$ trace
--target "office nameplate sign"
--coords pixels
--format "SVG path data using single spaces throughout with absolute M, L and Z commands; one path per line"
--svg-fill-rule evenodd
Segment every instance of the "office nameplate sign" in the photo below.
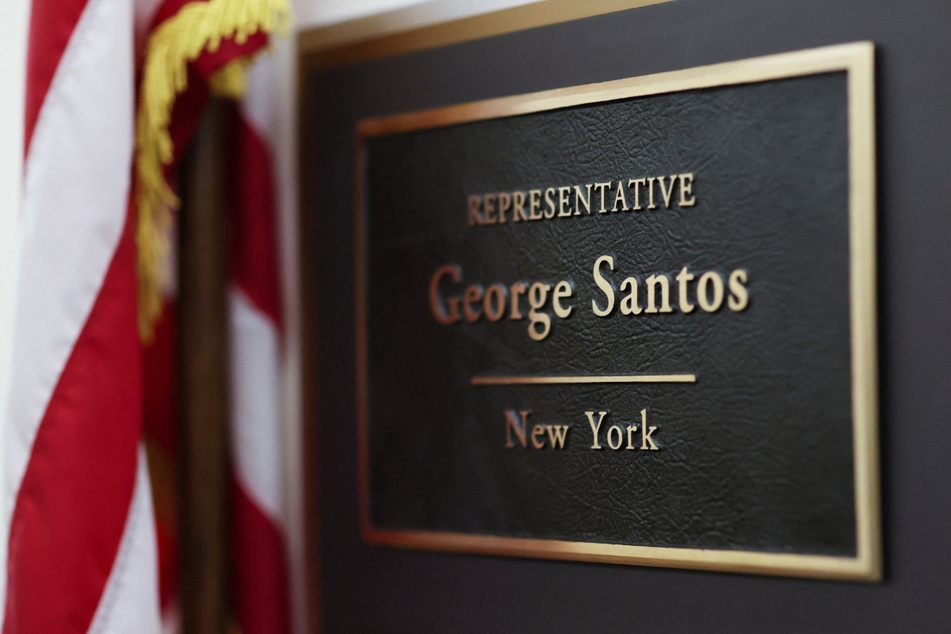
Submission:
M 364 537 L 369 543 L 441 550 L 867 580 L 880 576 L 875 327 L 873 50 L 871 44 L 852 44 L 362 121 L 358 128 L 357 203 L 357 341 L 360 504 Z

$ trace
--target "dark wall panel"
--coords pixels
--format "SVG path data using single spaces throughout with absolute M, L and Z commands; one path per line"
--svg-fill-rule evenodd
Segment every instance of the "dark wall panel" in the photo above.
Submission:
M 300 179 L 313 205 L 303 213 L 315 215 L 303 266 L 316 275 L 315 320 L 317 384 L 303 387 L 318 392 L 320 509 L 324 623 L 326 631 L 711 631 L 943 631 L 951 618 L 951 467 L 946 456 L 951 439 L 951 327 L 951 294 L 946 292 L 951 274 L 951 226 L 945 170 L 951 163 L 951 37 L 951 4 L 924 1 L 681 0 L 327 71 L 307 76 L 302 88 L 313 99 L 304 143 L 313 159 Z M 369 547 L 361 542 L 358 519 L 354 325 L 353 210 L 354 124 L 358 119 L 482 99 L 647 74 L 858 40 L 871 40 L 877 45 L 879 328 L 883 515 L 885 580 L 878 586 L 675 570 L 426 553 Z

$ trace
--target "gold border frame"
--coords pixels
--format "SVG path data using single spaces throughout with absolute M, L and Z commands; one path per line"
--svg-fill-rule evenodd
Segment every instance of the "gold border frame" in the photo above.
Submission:
M 881 579 L 882 568 L 879 483 L 875 229 L 874 45 L 861 42 L 736 61 L 646 76 L 515 96 L 361 121 L 357 124 L 356 183 L 356 318 L 358 450 L 360 524 L 364 540 L 371 544 L 429 550 L 630 564 L 874 582 Z M 369 523 L 370 494 L 368 476 L 368 421 L 365 210 L 362 197 L 364 140 L 372 137 L 611 100 L 719 86 L 750 83 L 839 71 L 847 71 L 849 155 L 849 257 L 853 441 L 856 536 L 856 557 L 846 557 L 743 551 L 620 545 L 422 531 L 377 529 Z

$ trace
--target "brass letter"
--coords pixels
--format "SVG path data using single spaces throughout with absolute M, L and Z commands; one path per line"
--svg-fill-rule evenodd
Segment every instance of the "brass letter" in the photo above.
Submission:
M 527 221 L 528 217 L 526 216 L 524 207 L 525 199 L 525 194 L 519 190 L 513 193 L 514 202 L 513 217 L 513 221 L 518 222 L 521 220 Z
M 551 322 L 550 316 L 543 312 L 540 313 L 536 311 L 543 307 L 547 298 L 547 294 L 551 287 L 550 285 L 539 282 L 535 282 L 529 289 L 528 297 L 530 306 L 530 310 L 528 314 L 530 322 L 528 329 L 529 334 L 532 339 L 536 341 L 541 341 L 549 334 Z M 540 324 L 542 329 L 539 333 L 535 327 Z
M 540 207 L 541 201 L 540 199 L 542 194 L 541 190 L 536 189 L 529 191 L 529 219 L 534 220 L 540 220 L 542 217 L 542 213 Z
M 555 189 L 550 187 L 545 190 L 545 198 L 546 208 L 544 212 L 544 217 L 549 219 L 554 217 L 556 211 L 555 208 L 555 203 L 552 197 L 555 193 Z
M 599 309 L 596 300 L 592 299 L 592 309 L 595 315 L 601 317 L 607 317 L 612 311 L 614 306 L 615 296 L 614 290 L 611 284 L 600 273 L 600 266 L 603 262 L 608 264 L 609 268 L 613 271 L 614 267 L 613 257 L 605 255 L 598 258 L 595 263 L 593 269 L 593 274 L 596 284 L 606 296 L 607 300 L 607 304 L 605 309 Z
M 673 312 L 669 304 L 669 278 L 664 274 L 658 274 L 648 277 L 645 281 L 648 292 L 648 306 L 645 313 L 668 313 Z M 661 286 L 662 296 L 662 305 L 659 311 L 656 307 L 655 300 L 655 289 L 658 284 Z
M 606 213 L 605 200 L 605 190 L 611 187 L 612 183 L 610 182 L 606 182 L 604 183 L 597 183 L 594 185 L 596 189 L 598 189 L 600 196 L 600 213 Z
M 603 411 L 599 412 L 599 418 L 596 426 L 593 418 L 594 412 L 592 411 L 585 412 L 588 419 L 593 435 L 593 442 L 590 448 L 596 450 L 602 449 L 601 445 L 598 442 L 598 432 L 603 420 L 607 413 Z
M 618 211 L 618 203 L 622 204 L 620 210 L 627 211 L 631 209 L 627 205 L 624 193 L 623 181 L 619 181 L 617 187 L 617 192 L 612 210 L 613 211 Z
M 506 448 L 512 448 L 516 446 L 512 440 L 510 431 L 514 431 L 522 446 L 526 448 L 526 437 L 525 430 L 527 419 L 530 411 L 521 411 L 517 413 L 521 415 L 521 424 L 516 416 L 516 410 L 507 410 L 504 412 L 506 419 L 506 439 L 507 437 Z
M 572 292 L 571 287 L 567 281 L 559 281 L 554 289 L 552 298 L 553 300 L 553 308 L 555 313 L 558 317 L 563 319 L 569 316 L 573 308 L 571 305 L 566 308 L 561 305 L 560 300 L 571 296 Z
M 649 194 L 649 202 L 648 209 L 655 209 L 656 207 L 654 200 L 654 183 L 656 179 L 654 177 L 650 177 L 647 179 Z
M 523 319 L 523 315 L 520 313 L 519 306 L 519 295 L 525 293 L 527 287 L 526 287 L 525 283 L 517 282 L 512 284 L 510 288 L 511 294 L 511 310 L 509 318 L 513 320 L 519 320 Z
M 487 290 L 484 296 L 484 311 L 486 316 L 490 321 L 495 322 L 499 321 L 504 316 L 507 292 L 505 288 L 500 284 L 493 284 Z
M 719 274 L 713 271 L 708 271 L 702 275 L 698 283 L 697 292 L 697 298 L 701 308 L 707 312 L 714 312 L 719 309 L 722 303 L 724 291 L 722 279 Z M 712 282 L 713 286 L 713 301 L 710 300 L 707 293 L 707 286 Z
M 635 198 L 634 197 L 635 203 L 632 209 L 635 210 L 641 210 L 642 208 L 639 203 L 640 187 L 646 184 L 646 180 L 642 178 L 640 179 L 630 179 L 628 185 L 629 187 L 633 186 Z
M 511 195 L 507 193 L 503 192 L 498 194 L 499 206 L 498 210 L 499 212 L 499 223 L 505 223 L 506 219 L 505 214 L 507 210 L 511 208 Z
M 545 431 L 544 427 L 540 425 L 535 425 L 532 431 L 531 437 L 531 441 L 534 446 L 538 449 L 542 449 L 544 446 L 544 441 L 543 439 Z M 541 441 L 536 440 L 539 436 L 543 437 Z
M 694 206 L 696 202 L 695 196 L 692 196 L 693 173 L 679 174 L 680 184 L 680 207 Z
M 634 443 L 633 436 L 634 432 L 636 432 L 638 428 L 637 424 L 632 424 L 627 427 L 628 437 L 628 443 L 626 449 L 631 450 L 636 450 L 637 448 Z
M 566 206 L 569 202 L 569 196 L 572 188 L 565 186 L 558 187 L 559 203 L 558 217 L 563 217 L 572 216 L 572 211 L 569 207 L 566 214 L 565 210 Z
M 550 443 L 553 449 L 564 449 L 564 445 L 569 428 L 567 425 L 545 425 L 548 432 Z
M 621 283 L 620 290 L 623 291 L 627 288 L 631 289 L 629 294 L 622 299 L 620 306 L 621 314 L 630 315 L 637 315 L 641 313 L 642 309 L 638 304 L 637 300 L 638 286 L 637 280 L 632 277 L 628 277 Z
M 475 226 L 473 225 L 483 224 L 482 218 L 479 215 L 479 209 L 481 201 L 480 196 L 474 195 L 470 195 L 468 198 L 468 222 L 469 226 Z
M 641 428 L 642 432 L 642 444 L 640 448 L 642 450 L 658 450 L 658 448 L 652 439 L 652 435 L 658 427 L 654 426 L 647 427 L 647 413 L 646 409 L 641 409 L 642 420 L 642 424 Z M 647 446 L 649 443 L 650 447 Z
M 729 278 L 729 286 L 731 294 L 728 300 L 728 304 L 730 309 L 736 312 L 744 310 L 748 304 L 748 292 L 745 286 L 747 279 L 747 274 L 745 270 L 741 269 L 737 269 L 732 272 Z
M 608 428 L 607 440 L 609 447 L 613 450 L 619 450 L 623 441 L 623 432 L 621 427 L 615 425 Z M 616 442 L 614 441 L 615 431 L 616 433 Z
M 473 322 L 477 321 L 481 316 L 482 312 L 480 308 L 473 309 L 472 304 L 481 301 L 483 292 L 481 286 L 477 285 L 472 285 L 465 291 L 463 302 L 463 312 L 468 321 Z
M 438 269 L 432 278 L 429 288 L 429 301 L 432 314 L 439 324 L 449 325 L 456 322 L 460 319 L 459 310 L 459 298 L 454 297 L 448 298 L 447 303 L 450 311 L 447 313 L 441 301 L 441 295 L 439 291 L 439 287 L 442 277 L 449 275 L 453 282 L 459 282 L 461 275 L 461 268 L 457 265 L 451 264 L 447 264 Z
M 592 184 L 586 184 L 587 195 L 587 199 L 585 199 L 578 184 L 574 186 L 576 204 L 575 205 L 575 215 L 579 215 L 582 203 L 590 216 L 591 210 L 590 206 L 591 190 Z
M 670 201 L 675 184 L 677 179 L 677 175 L 672 175 L 670 178 L 670 184 L 669 189 L 665 190 L 664 185 L 664 177 L 662 176 L 658 177 L 658 179 L 665 206 L 666 208 L 670 208 Z
M 684 266 L 682 270 L 677 276 L 676 278 L 679 284 L 679 307 L 682 312 L 688 313 L 694 310 L 695 306 L 689 302 L 687 284 L 695 278 L 695 276 L 688 272 L 688 267 Z
M 484 209 L 483 216 L 484 224 L 497 224 L 498 221 L 494 214 L 496 210 L 495 206 L 496 198 L 496 194 L 486 194 L 484 197 Z

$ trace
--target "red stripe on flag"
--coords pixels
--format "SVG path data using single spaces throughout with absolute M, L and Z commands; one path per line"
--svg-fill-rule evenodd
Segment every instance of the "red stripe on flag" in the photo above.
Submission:
M 158 320 L 154 327 L 154 339 L 143 351 L 144 384 L 143 395 L 143 426 L 151 441 L 155 442 L 160 449 L 172 459 L 176 453 L 175 404 L 176 304 L 172 301 L 166 301 Z
M 175 462 L 177 453 L 176 418 L 176 305 L 174 300 L 166 300 L 154 329 L 154 340 L 143 349 L 143 429 L 149 451 L 149 467 L 151 477 L 158 550 L 159 604 L 163 613 L 177 600 L 179 582 L 176 497 Z
M 27 152 L 40 111 L 62 56 L 88 0 L 33 0 L 30 23 L 27 58 L 25 108 L 25 153 Z
M 234 527 L 233 544 L 235 608 L 243 634 L 278 634 L 290 631 L 286 566 L 285 561 L 285 546 L 282 534 L 275 524 L 254 504 L 240 484 L 232 480 Z
M 129 213 L 125 227 L 93 308 L 64 368 L 39 427 L 12 516 L 7 569 L 8 582 L 3 632 L 86 632 L 93 618 L 118 552 L 133 495 L 141 414 L 141 360 L 135 302 L 134 245 Z
M 229 190 L 234 193 L 231 237 L 232 241 L 232 281 L 244 292 L 251 302 L 279 327 L 282 323 L 281 297 L 279 283 L 276 225 L 275 190 L 271 173 L 272 162 L 268 146 L 240 113 L 235 104 L 228 115 L 234 119 L 228 129 L 235 130 L 234 141 L 236 145 L 231 153 L 236 162 L 229 174 L 235 179 Z

